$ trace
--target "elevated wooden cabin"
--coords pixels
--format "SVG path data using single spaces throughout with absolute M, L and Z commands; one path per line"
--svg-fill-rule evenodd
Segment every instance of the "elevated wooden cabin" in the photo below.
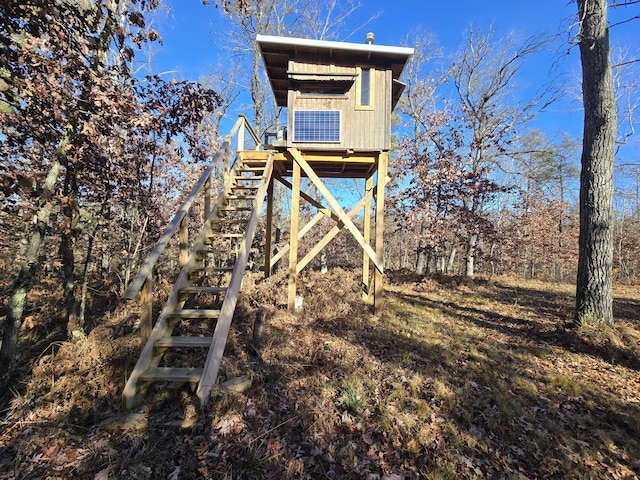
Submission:
M 152 382 L 197 383 L 197 395 L 204 406 L 217 378 L 249 255 L 266 198 L 265 245 L 265 275 L 269 275 L 278 261 L 288 256 L 288 308 L 295 311 L 298 275 L 342 229 L 348 230 L 363 250 L 363 298 L 373 304 L 376 313 L 381 305 L 383 269 L 384 194 L 389 158 L 391 113 L 403 90 L 399 77 L 413 50 L 405 48 L 265 36 L 258 36 L 257 40 L 278 106 L 288 107 L 288 133 L 262 150 L 260 140 L 242 116 L 188 197 L 128 288 L 124 298 L 131 298 L 141 291 L 142 320 L 148 339 L 122 393 L 125 406 L 132 407 L 140 400 Z M 175 231 L 179 234 L 181 270 L 166 303 L 152 328 L 153 267 Z M 291 219 L 289 244 L 275 252 L 273 248 L 274 185 L 276 181 L 291 190 Z M 346 213 L 324 182 L 322 177 L 364 178 L 365 195 Z M 204 191 L 205 222 L 199 235 L 187 251 L 189 207 L 200 191 Z M 298 245 L 300 239 L 326 218 L 336 224 L 299 258 Z M 195 363 L 185 367 L 173 364 L 192 357 L 188 355 L 163 355 L 173 349 L 187 350 L 208 348 L 203 368 Z M 211 179 L 216 162 L 221 160 L 225 167 L 224 188 L 214 206 L 211 197 Z M 310 203 L 318 213 L 301 228 L 300 200 Z M 229 139 L 237 133 L 238 147 L 236 161 L 229 167 Z M 313 184 L 320 199 L 300 190 L 303 175 Z M 248 130 L 258 147 L 249 151 L 244 148 L 244 130 Z M 183 323 L 202 325 L 188 336 L 175 327 Z M 202 336 L 200 332 L 207 331 L 215 320 L 213 336 Z M 361 213 L 363 222 L 358 226 L 354 220 Z
M 372 43 L 363 44 L 258 35 L 256 41 L 260 50 L 277 105 L 288 109 L 288 135 L 277 145 L 297 148 L 303 151 L 326 151 L 359 152 L 388 151 L 391 145 L 390 132 L 391 113 L 403 92 L 404 86 L 399 79 L 406 63 L 413 53 L 411 48 L 376 45 Z M 367 38 L 373 40 L 370 33 Z
M 363 276 L 364 296 L 373 302 L 375 310 L 380 310 L 383 268 L 384 188 L 386 183 L 391 142 L 391 114 L 405 88 L 399 77 L 413 52 L 412 48 L 373 45 L 373 34 L 368 34 L 364 44 L 257 35 L 256 43 L 261 53 L 277 106 L 287 108 L 287 126 L 269 146 L 279 151 L 274 164 L 274 178 L 292 190 L 289 256 L 289 278 L 288 301 L 291 311 L 295 303 L 297 275 L 324 247 L 340 229 L 348 229 L 363 250 Z M 365 179 L 365 196 L 349 213 L 345 212 L 321 180 L 325 177 Z M 298 256 L 298 240 L 324 216 L 330 218 L 338 224 L 299 261 Z M 299 223 L 299 206 L 301 197 L 319 210 L 317 216 L 301 229 Z M 300 180 L 302 176 L 309 178 L 324 199 L 309 198 L 300 192 Z M 270 256 L 271 219 L 272 205 L 269 200 L 267 211 L 267 257 Z M 359 230 L 353 220 L 361 210 L 364 218 L 363 231 Z M 277 258 L 267 259 L 265 269 L 267 275 Z M 375 223 L 372 223 L 372 202 L 375 207 Z

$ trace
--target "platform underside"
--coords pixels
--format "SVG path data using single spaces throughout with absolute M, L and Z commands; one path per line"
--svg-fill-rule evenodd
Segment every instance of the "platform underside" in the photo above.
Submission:
M 326 178 L 368 178 L 376 171 L 380 152 L 301 152 L 303 157 L 310 165 L 319 177 Z M 288 177 L 292 176 L 293 168 L 293 162 L 291 158 L 282 153 L 278 153 L 275 157 L 274 170 L 277 175 L 281 177 Z

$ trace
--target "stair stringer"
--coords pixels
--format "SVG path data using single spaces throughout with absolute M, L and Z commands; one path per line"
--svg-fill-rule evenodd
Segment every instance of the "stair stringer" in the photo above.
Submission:
M 124 407 L 128 409 L 140 403 L 151 383 L 142 381 L 141 377 L 150 368 L 157 367 L 163 356 L 156 351 L 155 344 L 160 339 L 171 336 L 174 327 L 169 324 L 168 317 L 174 312 L 182 308 L 186 300 L 181 297 L 180 290 L 189 285 L 189 271 L 199 264 L 198 251 L 205 249 L 207 239 L 216 234 L 212 226 L 219 217 L 221 209 L 227 204 L 231 185 L 225 182 L 225 187 L 205 222 L 199 237 L 194 244 L 182 269 L 153 328 L 127 381 L 122 395 Z M 225 295 L 221 311 L 198 388 L 198 395 L 202 404 L 206 404 L 209 394 L 217 376 L 243 276 L 248 260 L 248 253 L 252 243 L 263 203 L 273 170 L 274 153 L 269 153 L 254 205 L 249 217 L 238 256 L 235 263 L 230 284 L 227 293 L 234 293 L 231 300 L 227 301 L 229 295 Z M 226 318 L 226 326 L 219 328 L 221 318 Z M 206 385 L 200 386 L 203 378 L 207 379 Z M 242 251 L 245 255 L 240 263 Z
M 227 292 L 224 299 L 214 333 L 211 346 L 209 350 L 202 375 L 197 390 L 197 394 L 203 407 L 208 401 L 209 396 L 218 374 L 233 316 L 244 273 L 247 265 L 249 254 L 268 187 L 272 175 L 275 155 L 270 153 L 265 166 L 261 182 L 256 197 L 239 250 Z

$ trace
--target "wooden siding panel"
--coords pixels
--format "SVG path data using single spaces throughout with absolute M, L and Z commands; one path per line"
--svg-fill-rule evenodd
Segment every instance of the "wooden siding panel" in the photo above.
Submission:
M 392 74 L 391 70 L 374 69 L 375 73 L 373 96 L 373 109 L 357 109 L 356 86 L 355 81 L 344 97 L 317 96 L 302 96 L 299 92 L 290 90 L 288 96 L 288 124 L 289 132 L 287 146 L 306 150 L 335 150 L 376 151 L 388 150 L 390 145 L 391 84 Z M 342 111 L 341 143 L 309 143 L 293 142 L 293 112 L 297 110 L 338 110 Z M 352 65 L 321 65 L 311 62 L 298 62 L 289 62 L 289 71 L 299 73 L 355 73 L 356 67 Z

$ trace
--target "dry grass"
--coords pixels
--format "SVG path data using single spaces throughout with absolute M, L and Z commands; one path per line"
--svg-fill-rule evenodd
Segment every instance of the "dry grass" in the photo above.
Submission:
M 0 445 L 0 478 L 180 478 L 297 478 L 371 478 L 383 474 L 406 478 L 637 478 L 640 471 L 640 363 L 639 288 L 626 286 L 616 292 L 617 329 L 595 329 L 579 332 L 564 328 L 570 322 L 573 291 L 565 286 L 510 279 L 472 282 L 449 278 L 427 279 L 398 275 L 390 277 L 383 314 L 374 318 L 362 303 L 357 272 L 334 270 L 325 275 L 305 273 L 299 287 L 305 310 L 295 315 L 287 314 L 283 272 L 268 280 L 247 276 L 221 374 L 223 378 L 247 374 L 254 384 L 244 395 L 218 393 L 212 405 L 202 412 L 190 390 L 151 389 L 147 403 L 116 430 L 99 423 L 119 413 L 119 393 L 139 348 L 130 317 L 122 310 L 103 317 L 85 341 L 74 344 L 63 343 L 32 360 L 33 370 L 7 399 Z M 249 347 L 253 317 L 261 305 L 270 311 L 264 342 L 256 352 Z

